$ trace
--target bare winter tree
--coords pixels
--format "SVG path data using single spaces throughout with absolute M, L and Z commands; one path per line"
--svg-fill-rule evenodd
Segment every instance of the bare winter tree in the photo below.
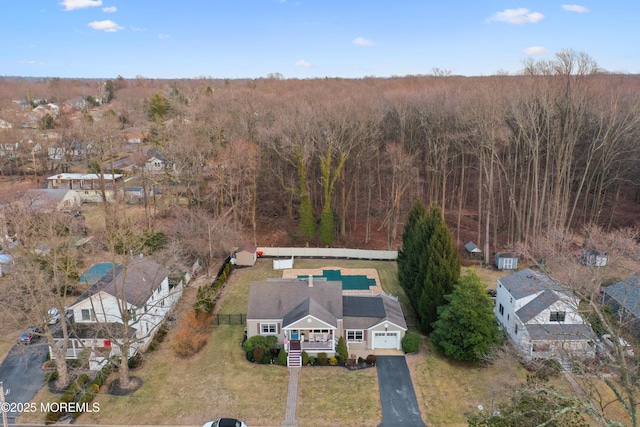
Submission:
M 610 306 L 603 303 L 603 286 L 628 278 L 640 260 L 640 255 L 635 248 L 637 229 L 621 229 L 608 232 L 597 226 L 587 226 L 579 233 L 555 229 L 547 234 L 517 247 L 527 261 L 533 263 L 557 280 L 581 299 L 580 311 L 591 325 L 595 335 L 610 334 L 613 345 L 612 351 L 604 353 L 594 360 L 575 358 L 573 362 L 574 377 L 578 385 L 573 405 L 601 425 L 623 425 L 628 422 L 633 426 L 638 426 L 638 394 L 640 386 L 637 380 L 640 370 L 638 364 L 626 353 L 626 349 L 619 344 L 618 336 L 632 342 L 637 342 L 634 334 L 637 329 L 632 328 L 631 319 L 625 310 L 612 311 Z M 620 408 L 627 415 L 627 420 L 619 420 L 612 416 L 613 406 Z M 594 253 L 607 257 L 605 261 L 589 257 Z M 629 299 L 633 298 L 633 286 L 627 288 Z
M 61 388 L 66 387 L 70 381 L 66 361 L 69 339 L 72 335 L 72 324 L 67 321 L 66 308 L 80 290 L 78 282 L 79 273 L 82 263 L 82 254 L 75 244 L 82 236 L 77 234 L 74 222 L 78 220 L 71 215 L 49 210 L 39 210 L 25 204 L 19 204 L 5 209 L 9 231 L 17 240 L 9 251 L 15 262 L 10 274 L 3 278 L 3 291 L 0 297 L 0 306 L 16 326 L 23 328 L 30 326 L 38 328 L 40 332 L 35 335 L 45 338 L 41 344 L 49 346 L 58 374 L 56 385 Z M 52 310 L 56 310 L 61 320 L 56 324 Z

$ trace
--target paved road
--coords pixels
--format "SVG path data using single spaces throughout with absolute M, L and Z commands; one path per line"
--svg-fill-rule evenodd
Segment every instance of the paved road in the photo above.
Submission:
M 0 380 L 3 384 L 5 392 L 5 401 L 10 404 L 30 402 L 38 391 L 44 384 L 44 372 L 41 368 L 46 359 L 48 348 L 44 343 L 43 339 L 39 339 L 28 346 L 21 345 L 17 345 L 12 348 L 0 367 Z M 18 414 L 15 412 L 8 412 L 8 421 L 13 424 Z
M 383 416 L 383 420 L 379 427 L 397 427 L 401 426 L 414 427 L 424 427 L 426 426 L 422 419 L 410 374 L 406 360 L 404 356 L 377 356 L 376 364 Z

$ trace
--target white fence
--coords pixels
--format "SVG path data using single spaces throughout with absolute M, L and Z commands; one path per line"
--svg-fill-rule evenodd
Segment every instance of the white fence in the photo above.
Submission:
M 287 248 L 277 247 L 258 247 L 257 252 L 263 257 L 283 257 L 324 258 L 338 258 L 357 259 L 380 260 L 397 260 L 397 251 L 370 250 L 339 248 L 301 248 L 291 247 Z
M 294 262 L 294 258 L 293 256 L 289 259 L 277 259 L 273 260 L 273 268 L 274 270 L 283 269 L 292 269 L 293 267 Z

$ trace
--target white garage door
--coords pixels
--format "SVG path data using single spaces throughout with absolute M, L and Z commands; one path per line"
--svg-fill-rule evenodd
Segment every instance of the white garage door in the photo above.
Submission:
M 398 344 L 399 336 L 398 332 L 374 332 L 374 348 L 389 348 L 398 349 Z

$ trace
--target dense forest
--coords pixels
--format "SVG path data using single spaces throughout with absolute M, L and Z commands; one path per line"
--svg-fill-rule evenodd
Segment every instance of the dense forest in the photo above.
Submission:
M 441 205 L 458 247 L 471 238 L 488 254 L 526 240 L 549 229 L 577 228 L 594 222 L 609 228 L 634 225 L 640 165 L 640 77 L 601 72 L 594 60 L 584 53 L 563 50 L 553 60 L 526 62 L 522 74 L 481 77 L 437 76 L 414 76 L 390 78 L 287 80 L 276 77 L 252 80 L 220 80 L 201 78 L 187 80 L 115 79 L 106 81 L 49 79 L 1 79 L 0 119 L 19 124 L 21 112 L 13 101 L 40 98 L 59 103 L 76 98 L 105 100 L 76 116 L 64 109 L 48 126 L 60 134 L 59 145 L 85 139 L 95 147 L 87 164 L 112 169 L 125 131 L 142 128 L 149 132 L 149 144 L 173 164 L 166 179 L 152 184 L 166 186 L 164 194 L 187 198 L 188 209 L 241 225 L 248 239 L 264 246 L 273 243 L 268 236 L 278 227 L 285 227 L 285 244 L 304 245 L 370 247 L 375 240 L 380 249 L 397 249 L 404 222 L 415 200 Z M 0 132 L 3 145 L 16 140 L 24 130 L 17 127 Z M 61 165 L 43 159 L 41 174 L 58 171 Z M 180 182 L 180 192 L 172 190 L 171 183 Z

